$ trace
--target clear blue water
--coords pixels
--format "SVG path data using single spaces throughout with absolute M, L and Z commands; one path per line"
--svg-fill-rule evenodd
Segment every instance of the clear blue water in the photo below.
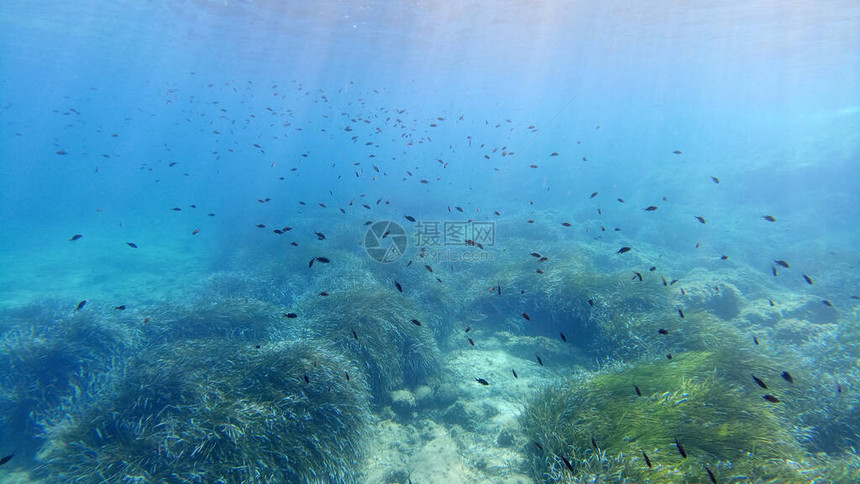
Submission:
M 555 323 L 532 331 L 521 325 L 520 311 L 553 313 L 553 308 L 531 308 L 550 283 L 535 277 L 530 252 L 536 251 L 554 260 L 586 259 L 596 273 L 628 278 L 635 272 L 703 285 L 729 282 L 742 294 L 742 312 L 723 321 L 742 334 L 766 334 L 774 356 L 806 355 L 802 366 L 858 398 L 850 380 L 858 334 L 860 206 L 860 6 L 855 1 L 651 2 L 459 2 L 91 1 L 71 2 L 11 0 L 0 6 L 0 289 L 6 395 L 21 395 L 19 379 L 35 378 L 46 370 L 13 365 L 25 334 L 58 337 L 54 328 L 89 310 L 96 326 L 133 324 L 140 339 L 113 355 L 93 357 L 112 368 L 63 360 L 54 398 L 4 399 L 5 413 L 0 454 L 21 454 L 1 467 L 36 479 L 71 478 L 38 454 L 47 441 L 45 419 L 88 408 L 85 397 L 72 402 L 68 373 L 110 374 L 137 350 L 157 341 L 142 325 L 172 307 L 251 298 L 289 313 L 323 292 L 408 281 L 406 296 L 441 321 L 492 309 L 482 298 L 498 283 L 515 299 L 495 308 L 498 326 L 523 337 L 557 335 Z M 363 250 L 368 221 L 395 220 L 415 235 L 406 214 L 422 222 L 489 222 L 496 234 L 484 260 L 474 263 L 433 260 L 431 277 L 412 243 L 403 261 L 385 265 L 374 262 Z M 444 326 L 430 338 L 446 356 L 461 328 Z M 352 302 L 313 310 L 315 319 L 367 310 Z M 792 340 L 776 330 L 792 320 L 814 325 Z M 820 310 L 797 310 L 824 300 L 831 304 L 824 329 L 813 318 Z M 854 439 L 842 436 L 826 448 L 834 456 L 852 452 Z M 365 455 L 354 464 L 357 476 L 336 475 L 329 480 L 379 480 L 361 466 Z M 857 435 L 860 418 L 848 410 L 844 417 L 845 435 Z M 771 298 L 779 311 L 763 319 L 749 315 Z M 814 352 L 835 340 L 845 345 L 840 358 Z M 215 284 L 227 272 L 247 282 L 229 290 Z M 497 480 L 498 475 L 485 470 L 463 481 Z M 666 315 L 686 305 L 675 290 Z M 589 346 L 591 357 L 608 358 L 611 351 Z M 330 257 L 332 264 L 307 267 L 313 257 Z M 432 381 L 456 380 L 443 369 Z M 473 246 L 455 246 L 454 253 L 477 252 Z M 451 308 L 450 294 L 466 294 Z M 371 420 L 385 417 L 371 404 Z M 517 472 L 542 480 L 523 465 Z

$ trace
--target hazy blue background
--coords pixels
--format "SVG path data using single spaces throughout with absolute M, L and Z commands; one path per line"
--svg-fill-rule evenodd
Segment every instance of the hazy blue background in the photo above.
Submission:
M 856 1 L 648 2 L 454 2 L 10 1 L 0 5 L 0 299 L 11 305 L 50 295 L 77 300 L 111 291 L 155 297 L 212 270 L 234 250 L 289 250 L 288 241 L 311 242 L 313 230 L 353 224 L 355 235 L 335 242 L 350 247 L 363 238 L 363 220 L 447 217 L 447 206 L 462 205 L 470 218 L 485 219 L 495 210 L 517 222 L 530 218 L 573 223 L 572 239 L 588 239 L 606 224 L 604 239 L 613 247 L 648 243 L 665 249 L 665 256 L 697 266 L 723 254 L 768 274 L 773 258 L 786 259 L 816 279 L 816 288 L 835 301 L 857 291 L 860 154 L 860 5 Z M 295 236 L 273 239 L 271 227 L 298 226 Z M 644 219 L 640 210 L 652 203 L 662 208 Z M 779 282 L 799 287 L 804 283 L 796 274 Z M 505 146 L 517 156 L 504 158 L 491 150 Z M 373 181 L 373 163 L 389 175 Z M 765 213 L 777 217 L 776 225 L 760 219 Z M 73 244 L 67 239 L 77 232 L 86 236 Z M 392 203 L 375 207 L 377 198 Z

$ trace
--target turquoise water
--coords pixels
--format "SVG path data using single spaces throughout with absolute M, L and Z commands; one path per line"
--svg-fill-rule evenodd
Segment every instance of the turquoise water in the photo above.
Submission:
M 860 475 L 857 364 L 860 360 L 858 242 L 860 128 L 860 8 L 853 1 L 820 2 L 698 2 L 387 2 L 5 2 L 0 8 L 0 453 L 3 482 L 710 482 L 796 482 L 854 482 Z

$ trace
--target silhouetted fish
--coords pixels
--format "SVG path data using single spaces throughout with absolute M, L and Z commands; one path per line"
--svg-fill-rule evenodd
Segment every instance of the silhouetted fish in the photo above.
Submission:
M 74 311 L 78 311 L 82 309 L 87 303 L 87 300 L 81 300 L 76 306 L 74 310 Z
M 518 375 L 516 371 L 512 369 L 513 376 L 518 379 Z M 841 392 L 841 389 L 840 390 Z
M 802 274 L 803 278 L 808 284 L 813 285 L 813 282 L 811 278 L 805 274 Z
M 409 215 L 404 215 L 404 218 L 411 222 L 415 222 L 416 220 L 415 218 Z
M 773 216 L 767 215 L 763 215 L 762 218 L 770 222 L 776 222 L 776 220 Z
M 475 378 L 475 381 L 482 385 L 487 386 L 489 385 L 488 381 L 482 378 Z
M 794 380 L 792 376 L 789 372 L 785 371 L 784 370 L 781 374 L 782 378 L 790 383 L 794 384 Z
M 394 283 L 394 284 L 398 291 L 402 293 L 403 291 L 401 284 L 395 280 Z
M 475 344 L 473 340 L 471 339 L 473 338 L 467 338 L 471 346 L 475 346 Z
M 73 242 L 78 240 L 84 236 L 81 234 L 75 234 L 68 240 Z
M 717 481 L 715 476 L 713 472 L 706 466 L 704 466 L 704 468 L 706 471 L 709 477 L 709 478 L 713 484 L 717 484 Z
M 706 224 L 706 221 L 704 217 L 700 216 L 695 216 L 693 217 L 701 223 L 704 224 Z
M 17 453 L 14 453 L 0 458 L 0 466 L 1 466 L 5 464 L 11 460 L 16 454 Z
M 563 456 L 559 455 L 558 457 L 560 457 L 569 471 L 571 472 L 575 472 L 575 471 L 568 459 L 567 459 Z
M 720 184 L 720 182 L 719 178 L 712 176 L 711 177 L 712 181 L 717 184 Z
M 677 310 L 680 317 L 683 319 L 685 318 L 685 316 L 681 308 L 677 308 L 679 309 Z
M 652 464 L 649 457 L 648 456 L 643 449 L 642 453 L 646 463 L 649 468 L 652 468 Z
M 766 389 L 768 388 L 766 384 L 760 379 L 754 375 L 751 375 L 753 379 L 757 385 L 764 389 Z
M 634 382 L 633 386 L 635 391 L 638 396 L 642 396 L 642 394 L 639 387 Z
M 294 319 L 298 317 L 299 316 L 295 313 L 285 313 L 283 316 L 290 319 Z
M 567 342 L 567 339 L 564 333 L 562 332 L 560 332 L 560 336 L 563 341 L 563 342 Z
M 523 318 L 527 320 L 528 321 L 530 321 L 530 316 L 525 312 L 522 313 Z
M 783 260 L 775 260 L 774 262 L 778 265 L 779 265 L 785 268 L 790 268 L 790 267 L 789 263 Z
M 665 329 L 661 328 L 659 330 L 658 328 L 658 333 L 662 335 L 668 335 L 669 333 L 669 331 Z
M 652 205 L 645 208 L 644 211 L 655 211 L 659 208 L 656 206 L 655 206 Z
M 540 366 L 543 366 L 543 362 L 540 356 L 536 355 L 536 358 Z
M 137 247 L 139 246 L 132 242 L 128 242 L 126 243 L 129 247 L 134 248 L 139 248 Z
M 779 403 L 781 402 L 780 399 L 773 395 L 767 394 L 765 395 L 763 395 L 763 399 L 773 403 Z
M 121 311 L 126 309 L 126 307 L 125 305 L 115 306 L 115 310 L 119 310 Z
M 617 252 L 617 254 L 622 254 L 630 251 L 632 247 L 628 247 L 624 246 L 626 247 L 621 247 Z
M 679 452 L 684 459 L 686 459 L 687 458 L 687 454 L 684 448 L 680 442 L 678 440 L 676 436 L 675 440 L 675 444 Z

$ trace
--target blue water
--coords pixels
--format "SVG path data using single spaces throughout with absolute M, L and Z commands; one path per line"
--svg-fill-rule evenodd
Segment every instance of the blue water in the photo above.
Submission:
M 127 305 L 124 317 L 138 325 L 165 306 L 252 298 L 288 311 L 334 286 L 346 291 L 361 273 L 390 289 L 392 280 L 408 281 L 412 300 L 443 321 L 490 308 L 479 300 L 502 279 L 519 281 L 503 293 L 525 297 L 499 309 L 519 336 L 557 335 L 555 325 L 530 332 L 520 322 L 522 308 L 545 290 L 528 254 L 534 250 L 555 260 L 588 259 L 597 273 L 630 275 L 658 266 L 668 279 L 732 282 L 750 307 L 773 299 L 784 306 L 778 320 L 807 303 L 828 300 L 837 314 L 815 345 L 842 333 L 846 347 L 854 348 L 858 321 L 860 209 L 860 7 L 855 1 L 651 2 L 480 2 L 14 1 L 0 5 L 0 308 L 6 360 L 15 361 L 11 334 L 51 332 L 52 320 L 74 321 L 74 306 L 85 299 L 98 324 L 117 325 L 115 306 Z M 416 258 L 415 238 L 401 262 L 379 265 L 363 249 L 368 221 L 393 220 L 415 235 L 406 214 L 422 222 L 494 223 L 495 237 L 483 261 L 471 263 Z M 71 412 L 60 400 L 73 393 L 61 378 L 56 399 L 15 407 L 20 424 L 0 430 L 0 454 L 22 453 L 1 468 L 53 482 L 58 470 L 39 458 L 45 414 Z M 808 364 L 850 389 L 845 362 L 810 353 Z M 227 272 L 251 281 L 218 294 L 211 282 Z M 453 293 L 471 294 L 455 311 L 436 292 L 440 283 Z M 3 370 L 7 394 L 24 373 L 13 365 Z M 446 353 L 453 331 L 435 329 L 432 340 Z M 727 323 L 744 333 L 762 321 L 741 317 Z M 773 345 L 799 351 L 798 341 L 781 341 L 774 332 Z M 333 262 L 308 269 L 308 260 L 322 256 Z M 833 444 L 833 455 L 853 452 L 851 445 Z M 772 276 L 775 259 L 791 264 Z M 349 313 L 354 307 L 328 308 L 334 314 Z M 848 429 L 860 421 L 846 416 Z

